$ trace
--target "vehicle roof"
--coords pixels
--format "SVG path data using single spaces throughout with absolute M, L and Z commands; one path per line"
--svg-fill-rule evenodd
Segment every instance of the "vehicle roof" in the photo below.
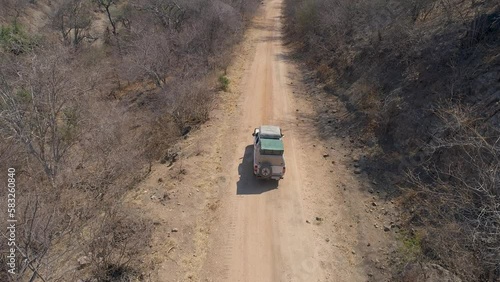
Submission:
M 284 145 L 282 140 L 278 139 L 262 139 L 260 140 L 261 144 L 260 146 L 262 150 L 267 150 L 284 151 Z
M 282 137 L 281 133 L 281 129 L 277 126 L 269 125 L 263 125 L 261 126 L 260 127 L 259 134 L 261 138 L 271 138 L 278 139 Z

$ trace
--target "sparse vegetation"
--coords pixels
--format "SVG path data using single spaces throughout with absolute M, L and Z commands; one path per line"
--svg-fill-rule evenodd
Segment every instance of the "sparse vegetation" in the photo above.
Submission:
M 181 154 L 172 145 L 210 118 L 217 91 L 229 91 L 231 82 L 224 71 L 230 62 L 232 47 L 241 39 L 246 22 L 261 1 L 212 0 L 119 0 L 20 1 L 0 0 L 0 172 L 16 167 L 17 194 L 18 245 L 17 276 L 7 276 L 5 256 L 0 257 L 0 281 L 150 281 L 146 275 L 156 264 L 143 264 L 155 226 L 169 222 L 149 222 L 123 202 L 126 195 L 151 172 L 151 164 L 157 161 L 171 167 Z M 476 0 L 286 0 L 285 11 L 288 40 L 321 81 L 325 89 L 340 97 L 352 114 L 347 116 L 350 132 L 361 145 L 374 148 L 366 159 L 368 176 L 377 180 L 377 188 L 400 201 L 402 209 L 401 254 L 403 263 L 431 262 L 441 265 L 466 281 L 495 281 L 500 279 L 500 86 L 500 7 L 496 1 Z M 195 170 L 179 160 L 171 178 L 158 178 L 165 182 L 190 176 Z M 333 119 L 324 132 L 341 132 Z M 217 211 L 220 202 L 210 199 L 208 210 Z M 166 239 L 169 254 L 177 246 L 174 239 Z M 0 221 L 6 222 L 6 213 L 1 212 Z M 0 250 L 5 254 L 7 246 L 2 243 Z M 0 198 L 5 198 L 6 191 L 1 189 Z
M 104 281 L 131 281 L 144 279 L 139 267 L 141 251 L 145 249 L 148 244 L 148 238 L 151 234 L 152 223 L 145 222 L 144 220 L 128 216 L 125 211 L 115 211 L 113 206 L 110 210 L 106 210 L 101 217 L 97 219 L 84 229 L 88 230 L 89 239 L 87 252 L 90 263 L 89 267 L 92 277 Z
M 390 196 L 402 198 L 404 228 L 409 236 L 404 241 L 407 250 L 421 249 L 422 255 L 414 258 L 418 262 L 430 261 L 442 265 L 466 281 L 495 281 L 500 279 L 500 241 L 499 192 L 500 182 L 498 150 L 500 127 L 499 95 L 500 85 L 497 78 L 500 67 L 498 54 L 500 50 L 500 6 L 495 1 L 442 1 L 438 0 L 418 1 L 367 1 L 287 0 L 285 9 L 287 34 L 298 54 L 316 73 L 326 90 L 340 97 L 352 114 L 346 123 L 357 127 L 346 126 L 354 139 L 362 139 L 361 144 L 379 148 L 371 155 L 369 175 L 384 186 Z M 322 129 L 333 134 L 340 131 L 332 129 L 339 124 L 332 124 Z M 421 234 L 417 241 L 416 234 Z
M 403 232 L 399 234 L 399 239 L 401 240 L 402 244 L 400 251 L 407 263 L 416 261 L 420 258 L 422 251 L 422 236 L 417 233 L 413 233 L 403 231 Z
M 227 92 L 229 89 L 230 80 L 224 75 L 220 75 L 219 78 L 219 82 L 221 90 Z
M 144 220 L 139 214 L 121 207 L 124 195 L 151 171 L 151 163 L 166 158 L 176 140 L 207 120 L 217 88 L 217 74 L 227 67 L 234 44 L 240 40 L 248 17 L 255 11 L 259 1 L 167 1 L 145 0 L 119 1 L 37 1 L 32 3 L 4 0 L 0 13 L 0 139 L 0 167 L 4 171 L 13 166 L 18 170 L 19 194 L 19 250 L 23 252 L 18 261 L 18 276 L 8 276 L 2 259 L 0 281 L 62 281 L 83 279 L 87 281 L 147 281 L 143 273 L 149 267 L 140 263 L 150 239 L 151 223 Z M 189 173 L 181 166 L 179 174 Z M 0 219 L 4 220 L 6 215 L 2 212 Z M 6 190 L 0 193 L 4 199 Z M 75 260 L 84 257 L 80 263 Z
M 29 36 L 23 29 L 20 23 L 14 21 L 11 25 L 0 25 L 0 45 L 5 51 L 10 52 L 16 55 L 31 51 L 38 43 L 38 39 L 33 36 Z

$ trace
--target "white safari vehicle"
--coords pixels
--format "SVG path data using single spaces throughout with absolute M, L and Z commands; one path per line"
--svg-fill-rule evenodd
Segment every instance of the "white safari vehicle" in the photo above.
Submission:
M 253 131 L 254 140 L 254 153 L 253 158 L 254 170 L 254 174 L 259 178 L 279 180 L 283 178 L 285 172 L 284 145 L 282 139 L 283 135 L 280 128 L 277 126 L 267 125 L 263 125 Z

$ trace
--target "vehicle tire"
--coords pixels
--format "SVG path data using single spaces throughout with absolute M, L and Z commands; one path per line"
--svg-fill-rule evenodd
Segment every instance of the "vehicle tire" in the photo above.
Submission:
M 269 163 L 265 163 L 261 165 L 260 171 L 260 175 L 264 178 L 270 178 L 272 175 L 272 168 L 270 164 Z

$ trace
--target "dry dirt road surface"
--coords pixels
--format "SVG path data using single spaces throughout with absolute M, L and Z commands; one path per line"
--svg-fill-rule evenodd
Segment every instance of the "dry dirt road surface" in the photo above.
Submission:
M 153 270 L 150 281 L 212 281 L 247 282 L 388 281 L 390 273 L 386 271 L 393 238 L 392 232 L 385 232 L 382 227 L 390 220 L 392 205 L 369 193 L 371 183 L 364 178 L 364 173 L 354 174 L 353 160 L 363 153 L 352 145 L 353 140 L 323 135 L 318 129 L 318 109 L 335 111 L 339 119 L 348 114 L 342 103 L 323 93 L 316 87 L 302 83 L 304 74 L 289 57 L 287 48 L 283 45 L 282 18 L 283 0 L 269 0 L 263 2 L 236 55 L 228 74 L 231 81 L 231 93 L 223 93 L 210 121 L 179 144 L 180 158 L 173 166 L 155 165 L 150 175 L 129 198 L 131 203 L 140 209 L 141 213 L 155 221 L 155 229 L 151 245 L 151 253 L 145 262 Z M 263 124 L 280 125 L 284 132 L 286 171 L 285 178 L 277 183 L 254 179 L 252 164 L 252 133 L 254 128 Z
M 303 208 L 302 191 L 304 175 L 302 167 L 307 164 L 295 153 L 300 151 L 296 137 L 296 129 L 290 126 L 294 122 L 295 116 L 294 102 L 287 77 L 287 65 L 282 45 L 281 18 L 281 9 L 282 1 L 270 1 L 265 3 L 263 15 L 255 21 L 255 30 L 257 37 L 254 58 L 250 62 L 250 66 L 241 83 L 243 100 L 241 107 L 242 113 L 236 122 L 238 126 L 230 140 L 236 144 L 235 152 L 244 152 L 243 158 L 234 158 L 229 175 L 228 193 L 231 193 L 230 222 L 227 259 L 227 272 L 225 278 L 230 281 L 324 281 L 325 277 L 319 265 L 318 248 L 314 243 L 312 231 L 306 224 Z M 263 124 L 280 125 L 285 133 L 286 164 L 287 172 L 285 178 L 277 183 L 256 180 L 252 174 L 252 159 L 253 149 L 250 135 L 254 128 Z
M 230 140 L 236 144 L 236 152 L 244 152 L 243 159 L 235 158 L 230 170 L 228 192 L 233 194 L 231 207 L 228 211 L 231 215 L 231 225 L 227 266 L 227 281 L 324 281 L 324 276 L 318 263 L 318 256 L 312 232 L 305 223 L 301 191 L 304 170 L 299 169 L 306 164 L 296 153 L 301 149 L 297 147 L 296 132 L 290 126 L 295 118 L 295 109 L 287 76 L 287 68 L 282 47 L 281 16 L 281 1 L 270 1 L 265 4 L 264 16 L 256 21 L 257 43 L 254 58 L 242 82 L 243 94 L 242 114 L 237 122 L 238 126 Z M 277 183 L 256 180 L 252 174 L 252 150 L 250 134 L 254 128 L 262 124 L 280 125 L 286 133 L 285 141 L 287 173 L 285 179 Z
M 375 276 L 369 272 L 369 254 L 364 251 L 364 240 L 371 240 L 372 244 L 384 241 L 383 234 L 373 228 L 373 222 L 363 218 L 368 199 L 359 195 L 359 182 L 354 180 L 354 174 L 344 166 L 333 166 L 332 158 L 339 160 L 347 154 L 341 147 L 333 151 L 320 140 L 308 117 L 315 116 L 309 102 L 295 94 L 305 90 L 299 86 L 301 77 L 293 63 L 288 58 L 288 50 L 283 45 L 282 16 L 283 0 L 265 1 L 249 32 L 248 41 L 252 41 L 254 51 L 243 65 L 239 87 L 240 99 L 236 107 L 238 113 L 231 119 L 225 147 L 225 159 L 226 185 L 222 192 L 223 205 L 221 217 L 212 234 L 213 238 L 200 278 L 204 281 L 249 281 L 253 282 L 282 281 L 365 281 Z M 252 173 L 252 133 L 254 128 L 264 124 L 281 125 L 285 135 L 286 176 L 279 183 L 256 180 Z M 355 191 L 349 199 L 342 190 L 348 182 Z M 325 148 L 328 148 L 329 159 L 324 158 Z M 337 141 L 332 141 L 328 144 L 333 145 Z

